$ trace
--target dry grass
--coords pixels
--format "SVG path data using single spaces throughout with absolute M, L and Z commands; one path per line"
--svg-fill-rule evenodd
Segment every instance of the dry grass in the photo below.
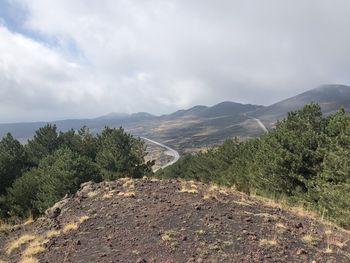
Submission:
M 23 255 L 24 257 L 29 258 L 35 255 L 44 251 L 45 251 L 44 244 L 48 242 L 49 240 L 42 237 L 37 237 L 37 238 L 30 242 L 26 249 L 24 250 Z
M 33 217 L 32 216 L 31 214 L 24 222 L 23 224 L 24 226 L 32 224 L 34 221 Z
M 0 263 L 8 263 L 8 262 L 0 259 Z
M 39 263 L 38 259 L 37 259 L 34 257 L 26 257 L 22 258 L 19 262 L 20 263 Z
M 308 234 L 304 236 L 303 235 L 302 240 L 306 243 L 312 243 L 316 240 L 315 239 L 312 235 Z
M 131 198 L 136 196 L 134 191 L 129 191 L 127 192 L 122 192 L 118 193 L 118 197 L 119 196 L 127 198 Z
M 215 199 L 219 201 L 221 201 L 223 200 L 219 197 L 222 196 L 229 196 L 231 193 L 236 192 L 234 186 L 233 187 L 229 187 L 221 186 L 211 183 L 204 194 L 203 197 L 204 200 L 213 199 Z
M 198 230 L 195 232 L 200 235 L 202 235 L 206 232 L 202 229 Z
M 327 240 L 327 245 L 324 252 L 328 254 L 333 252 L 332 248 L 331 247 L 331 239 L 332 231 L 330 230 L 326 230 L 325 233 Z
M 330 247 L 326 247 L 326 250 L 325 248 L 324 253 L 328 254 L 333 253 L 333 251 Z
M 0 221 L 0 232 L 6 231 L 12 229 L 13 226 L 9 224 L 3 223 L 5 222 Z
M 203 195 L 203 199 L 205 200 L 212 199 L 217 199 L 218 201 L 218 195 L 217 197 L 218 189 L 219 189 L 218 186 L 214 185 L 210 185 L 207 192 Z
M 113 191 L 109 192 L 103 195 L 102 198 L 105 199 L 111 199 L 113 196 L 113 192 L 111 192 Z
M 265 246 L 273 246 L 277 245 L 277 240 L 275 239 L 263 239 L 260 241 L 260 245 Z
M 28 215 L 30 216 L 26 219 L 20 222 L 17 222 L 20 224 L 8 224 L 0 220 L 0 232 L 5 231 L 11 230 L 12 229 L 17 226 L 22 225 L 20 226 L 25 226 L 33 223 L 34 221 L 33 217 L 31 216 L 33 215 Z
M 325 220 L 316 212 L 308 210 L 303 206 L 302 205 L 296 206 L 291 206 L 288 202 L 287 200 L 282 199 L 276 200 L 272 198 L 268 198 L 254 195 L 250 195 L 260 201 L 265 205 L 271 207 L 275 208 L 279 208 L 283 210 L 288 211 L 296 215 L 307 218 L 315 219 L 329 225 L 335 225 Z
M 134 180 L 131 178 L 122 178 L 121 181 L 124 181 L 124 184 L 121 186 L 126 190 L 123 192 L 118 193 L 118 197 L 119 196 L 127 198 L 132 198 L 136 196 L 136 195 L 133 189 L 134 189 Z
M 81 224 L 89 219 L 89 216 L 81 216 L 79 219 L 79 223 Z
M 340 248 L 341 249 L 343 249 L 350 240 L 349 238 L 349 240 L 341 241 L 334 240 L 334 241 L 330 243 Z
M 276 223 L 274 228 L 278 234 L 282 234 L 283 233 L 287 230 L 287 227 L 282 223 Z
M 122 185 L 123 187 L 124 188 L 130 189 L 134 188 L 134 180 L 131 178 L 124 178 L 120 180 L 124 181 L 126 182 Z
M 193 181 L 189 181 L 187 182 L 183 182 L 181 183 L 181 187 L 179 191 L 181 193 L 190 193 L 195 194 L 193 193 L 198 193 L 197 187 Z
M 12 241 L 7 245 L 6 252 L 9 255 L 15 250 L 19 248 L 21 246 L 27 243 L 28 242 L 33 240 L 37 238 L 38 236 L 31 234 L 27 234 L 23 235 L 17 239 Z
M 184 187 L 185 188 L 182 188 L 178 191 L 181 193 L 190 193 L 195 194 L 193 193 L 198 193 L 198 190 L 197 189 L 193 189 Z
M 279 216 L 267 213 L 254 213 L 246 211 L 245 211 L 242 213 L 249 215 L 255 216 L 258 217 L 262 217 L 266 219 L 277 220 Z M 276 226 L 277 227 L 281 228 L 285 228 L 285 226 L 281 223 L 277 223 Z M 244 203 L 244 204 L 249 206 L 250 205 L 252 204 L 250 203 Z M 239 203 L 242 205 L 242 202 Z
M 74 222 L 73 222 L 66 224 L 63 228 L 63 232 L 66 233 L 71 232 L 69 231 L 77 230 L 78 228 L 78 224 Z
M 50 239 L 51 238 L 59 236 L 61 233 L 60 231 L 56 230 L 50 230 L 52 231 L 48 231 L 46 234 L 46 237 Z
M 86 195 L 90 198 L 93 198 L 97 196 L 99 194 L 95 191 L 91 191 L 93 192 L 90 192 Z
M 233 201 L 233 203 L 243 206 L 251 206 L 251 203 L 243 201 Z
M 168 230 L 170 231 L 166 231 L 163 235 L 162 233 L 161 238 L 162 240 L 168 242 L 166 241 L 171 241 L 173 239 L 177 232 L 173 230 Z
M 275 225 L 277 229 L 286 229 L 287 227 L 282 223 L 276 223 L 276 225 Z

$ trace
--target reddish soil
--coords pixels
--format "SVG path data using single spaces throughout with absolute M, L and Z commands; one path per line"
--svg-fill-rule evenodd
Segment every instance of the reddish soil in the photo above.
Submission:
M 342 229 L 322 223 L 309 217 L 298 215 L 288 210 L 269 205 L 265 201 L 226 189 L 220 189 L 199 183 L 183 182 L 175 180 L 161 181 L 154 179 L 130 180 L 123 179 L 116 181 L 97 184 L 87 183 L 75 196 L 66 199 L 48 212 L 46 217 L 41 218 L 33 223 L 16 227 L 0 233 L 0 262 L 21 262 L 37 262 L 103 262 L 268 262 L 328 262 L 350 262 L 350 234 Z M 32 236 L 31 240 L 13 247 L 11 253 L 7 253 L 12 243 L 27 234 Z

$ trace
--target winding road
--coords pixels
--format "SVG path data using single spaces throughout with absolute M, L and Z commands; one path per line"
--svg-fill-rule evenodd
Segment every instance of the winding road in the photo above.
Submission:
M 174 157 L 174 159 L 161 167 L 160 169 L 163 169 L 175 163 L 179 160 L 180 156 L 178 152 L 170 147 L 163 144 L 155 141 L 151 139 L 149 139 L 145 137 L 140 137 L 144 140 L 146 140 L 152 143 L 162 147 L 166 149 L 168 149 L 167 150 L 166 154 L 170 156 Z
M 269 132 L 265 125 L 262 123 L 260 119 L 253 117 L 250 116 L 246 113 L 243 114 L 243 115 L 250 119 L 251 119 L 255 120 L 264 132 L 267 133 Z
M 265 126 L 260 120 L 256 118 L 250 117 L 251 118 L 255 120 L 264 131 L 266 133 L 268 133 L 268 130 Z

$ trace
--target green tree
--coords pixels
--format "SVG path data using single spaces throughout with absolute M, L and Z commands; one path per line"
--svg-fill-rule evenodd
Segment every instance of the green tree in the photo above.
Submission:
M 18 141 L 14 139 L 9 132 L 0 142 L 0 195 L 5 194 L 6 188 L 10 186 L 15 180 L 18 177 L 22 174 L 22 172 L 26 167 L 27 160 L 24 148 Z
M 41 181 L 41 174 L 37 168 L 33 168 L 33 169 L 27 172 L 22 176 L 18 178 L 8 190 L 8 194 L 6 200 L 10 206 L 7 207 L 8 211 L 8 215 L 15 217 L 24 218 L 30 215 L 36 216 L 39 215 L 39 211 L 36 206 L 38 192 Z
M 84 126 L 78 132 L 79 135 L 81 139 L 82 144 L 79 150 L 79 154 L 83 156 L 87 156 L 87 157 L 91 158 L 91 160 L 95 161 L 98 150 L 98 142 L 97 137 L 92 134 L 88 128 Z
M 59 200 L 64 197 L 65 194 L 71 194 L 75 193 L 83 182 L 91 181 L 100 182 L 101 178 L 98 166 L 87 157 L 78 155 L 67 148 L 63 148 L 48 156 L 41 161 L 38 168 L 40 175 L 40 181 L 41 181 L 37 195 L 37 199 L 36 206 L 39 212 L 42 213 L 49 207 Z
M 318 177 L 312 194 L 316 197 L 317 202 L 316 204 L 319 211 L 329 218 L 333 219 L 343 227 L 350 227 L 350 149 L 340 148 L 328 153 L 322 165 L 323 166 L 323 170 Z
M 33 166 L 38 166 L 40 160 L 49 155 L 53 153 L 58 149 L 60 145 L 60 141 L 58 136 L 57 129 L 56 125 L 48 124 L 43 127 L 38 129 L 35 133 L 34 138 L 28 141 L 27 145 L 25 147 L 27 153 L 30 161 Z
M 299 110 L 289 113 L 287 117 L 276 125 L 276 129 L 264 137 L 264 150 L 259 154 L 268 156 L 268 163 L 263 164 L 267 170 L 263 173 L 269 178 L 273 179 L 271 182 L 272 190 L 279 192 L 283 192 L 290 196 L 296 195 L 307 192 L 310 180 L 315 177 L 320 170 L 324 154 L 324 147 L 326 143 L 326 139 L 323 131 L 325 126 L 320 107 L 316 104 L 310 104 Z
M 144 158 L 146 154 L 144 144 L 144 142 L 140 139 L 135 138 L 131 135 L 126 133 L 122 128 L 114 129 L 106 127 L 98 137 L 98 152 L 96 158 L 98 164 L 102 170 L 104 179 L 111 180 L 121 177 L 128 176 L 137 177 L 141 177 L 146 173 L 150 173 L 153 162 L 149 162 L 145 163 Z

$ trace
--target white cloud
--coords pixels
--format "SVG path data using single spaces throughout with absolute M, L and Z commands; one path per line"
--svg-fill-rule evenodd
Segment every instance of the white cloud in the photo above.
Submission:
M 302 1 L 257 0 L 241 1 L 224 0 L 217 2 L 209 0 L 106 0 L 102 1 L 82 0 L 62 0 L 58 1 L 40 0 L 22 0 L 17 3 L 23 5 L 28 13 L 23 27 L 53 41 L 56 46 L 40 43 L 28 37 L 11 32 L 2 26 L 0 30 L 0 61 L 1 101 L 0 112 L 6 112 L 7 117 L 0 113 L 0 121 L 7 120 L 93 116 L 112 111 L 130 112 L 141 111 L 161 113 L 196 104 L 211 104 L 224 100 L 266 104 L 320 84 L 336 82 L 349 83 L 350 54 L 348 50 L 350 43 L 350 18 L 347 12 L 350 7 L 350 2 L 346 0 L 318 0 Z

